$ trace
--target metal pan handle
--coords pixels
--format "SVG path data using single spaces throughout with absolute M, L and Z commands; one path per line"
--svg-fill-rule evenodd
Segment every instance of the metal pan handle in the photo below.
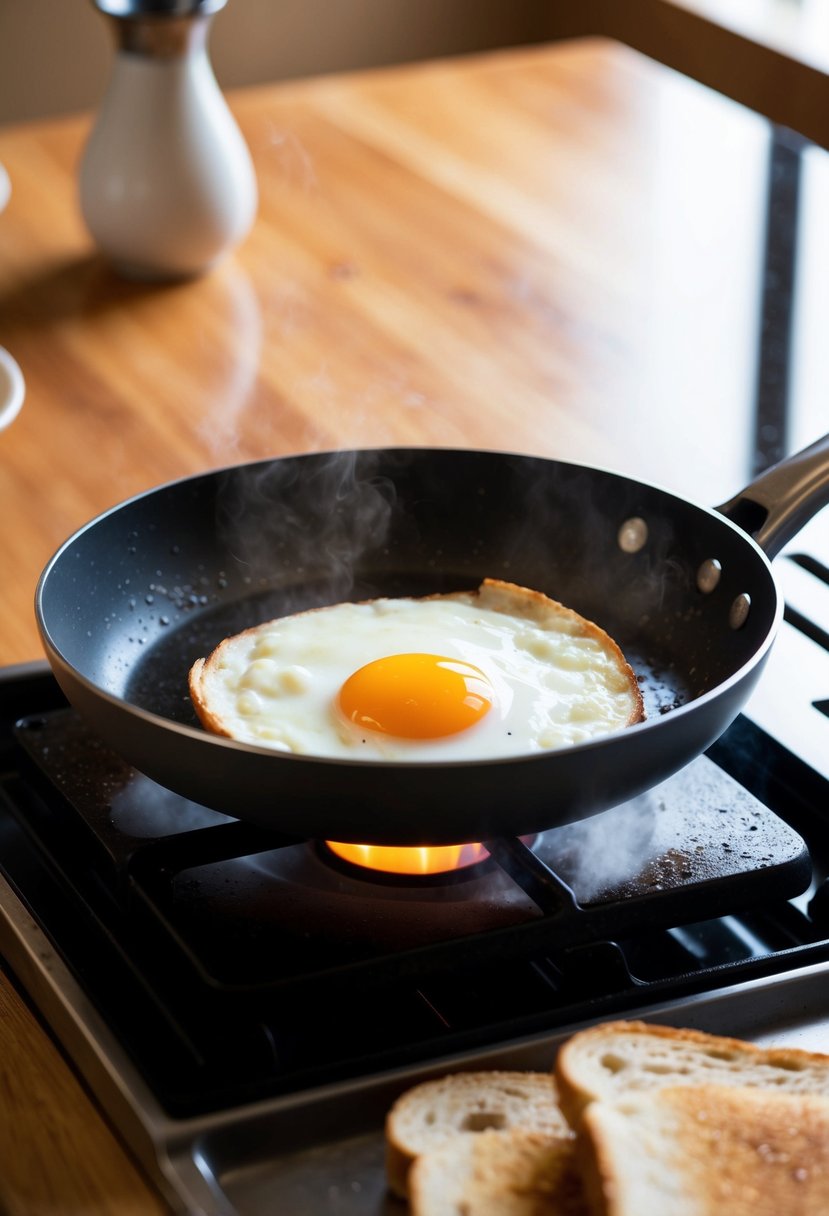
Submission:
M 829 503 L 829 434 L 803 450 L 771 467 L 717 510 L 751 534 L 771 560 L 821 508 Z

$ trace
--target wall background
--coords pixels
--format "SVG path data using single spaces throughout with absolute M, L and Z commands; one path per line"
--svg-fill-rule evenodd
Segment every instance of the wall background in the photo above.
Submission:
M 829 149 L 829 0 L 230 0 L 213 22 L 210 55 L 220 85 L 225 88 L 540 42 L 594 32 L 614 37 L 782 123 L 800 131 Z M 0 0 L 0 124 L 97 108 L 106 89 L 115 45 L 111 29 L 91 0 Z
M 373 66 L 537 41 L 545 35 L 538 0 L 228 0 L 227 7 L 215 16 L 210 41 L 211 60 L 221 87 L 227 88 L 353 68 Z M 0 124 L 96 107 L 105 89 L 115 45 L 108 22 L 89 0 L 0 0 Z

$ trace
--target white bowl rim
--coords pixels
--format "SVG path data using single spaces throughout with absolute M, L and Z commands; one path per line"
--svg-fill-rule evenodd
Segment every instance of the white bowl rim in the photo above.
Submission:
M 4 347 L 0 346 L 0 430 L 9 425 L 17 415 L 23 403 L 25 395 L 25 383 L 22 372 L 17 362 Z

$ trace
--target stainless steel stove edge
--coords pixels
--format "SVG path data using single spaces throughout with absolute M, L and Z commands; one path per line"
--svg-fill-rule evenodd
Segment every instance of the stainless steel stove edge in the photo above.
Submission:
M 58 954 L 5 878 L 0 875 L 0 954 L 23 987 L 76 1070 L 129 1149 L 150 1176 L 174 1211 L 194 1216 L 223 1216 L 232 1212 L 200 1171 L 183 1168 L 182 1140 L 175 1135 L 177 1128 L 159 1107 L 148 1087 Z
M 459 1069 L 499 1067 L 549 1068 L 560 1042 L 581 1024 L 412 1067 L 328 1086 L 196 1118 L 176 1120 L 166 1115 L 122 1048 L 8 883 L 0 876 L 0 950 L 116 1130 L 175 1212 L 196 1216 L 254 1216 L 259 1206 L 235 1207 L 218 1181 L 229 1155 L 256 1144 L 273 1159 L 278 1174 L 278 1160 L 314 1148 L 313 1169 L 325 1177 L 327 1145 L 333 1162 L 339 1160 L 338 1143 L 364 1133 L 381 1135 L 383 1114 L 396 1095 L 408 1086 L 437 1073 Z M 687 998 L 627 1011 L 625 1016 L 729 1034 L 757 1041 L 793 1042 L 814 1049 L 829 1049 L 829 1009 L 825 1008 L 829 962 Z M 270 1195 L 270 1211 L 284 1209 L 272 1206 L 278 1196 Z M 335 1204 L 330 1211 L 347 1210 Z M 314 1179 L 319 1194 L 320 1177 Z

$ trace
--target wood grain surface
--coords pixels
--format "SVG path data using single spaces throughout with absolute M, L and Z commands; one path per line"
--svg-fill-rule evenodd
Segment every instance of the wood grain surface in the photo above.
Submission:
M 159 1216 L 168 1209 L 150 1188 L 120 1144 L 112 1136 L 92 1102 L 45 1031 L 41 1028 L 11 984 L 5 979 L 0 984 L 0 1210 L 6 1216 L 136 1216 Z
M 611 466 L 710 503 L 729 497 L 750 473 L 752 384 L 769 131 L 765 121 L 617 45 L 592 41 L 251 90 L 230 98 L 255 160 L 262 200 L 256 225 L 242 247 L 204 278 L 161 286 L 132 284 L 116 277 L 94 250 L 78 213 L 75 175 L 90 116 L 0 129 L 0 158 L 12 180 L 13 196 L 0 218 L 0 341 L 19 359 L 28 393 L 20 416 L 0 437 L 0 577 L 2 584 L 1 666 L 41 654 L 32 605 L 38 574 L 62 539 L 97 513 L 153 485 L 225 464 L 305 450 L 405 444 L 507 449 Z M 0 984 L 0 1210 L 18 1216 L 52 1213 L 152 1213 L 159 1209 L 64 1062 L 9 986 Z
M 225 464 L 303 450 L 400 444 L 503 448 L 607 465 L 674 485 L 693 497 L 728 496 L 743 473 L 748 410 L 742 379 L 755 323 L 756 250 L 764 216 L 757 190 L 716 187 L 718 172 L 762 181 L 768 137 L 765 121 L 613 44 L 588 41 L 546 51 L 519 52 L 251 90 L 232 99 L 255 160 L 262 200 L 256 226 L 242 248 L 203 279 L 157 287 L 121 281 L 96 253 L 78 215 L 75 174 L 89 118 L 0 129 L 0 159 L 12 177 L 13 195 L 0 220 L 0 342 L 15 355 L 26 377 L 27 398 L 18 419 L 0 437 L 1 562 L 4 612 L 0 665 L 40 655 L 32 604 L 38 574 L 62 539 L 100 511 L 155 484 Z M 711 427 L 719 430 L 717 451 L 708 450 Z

